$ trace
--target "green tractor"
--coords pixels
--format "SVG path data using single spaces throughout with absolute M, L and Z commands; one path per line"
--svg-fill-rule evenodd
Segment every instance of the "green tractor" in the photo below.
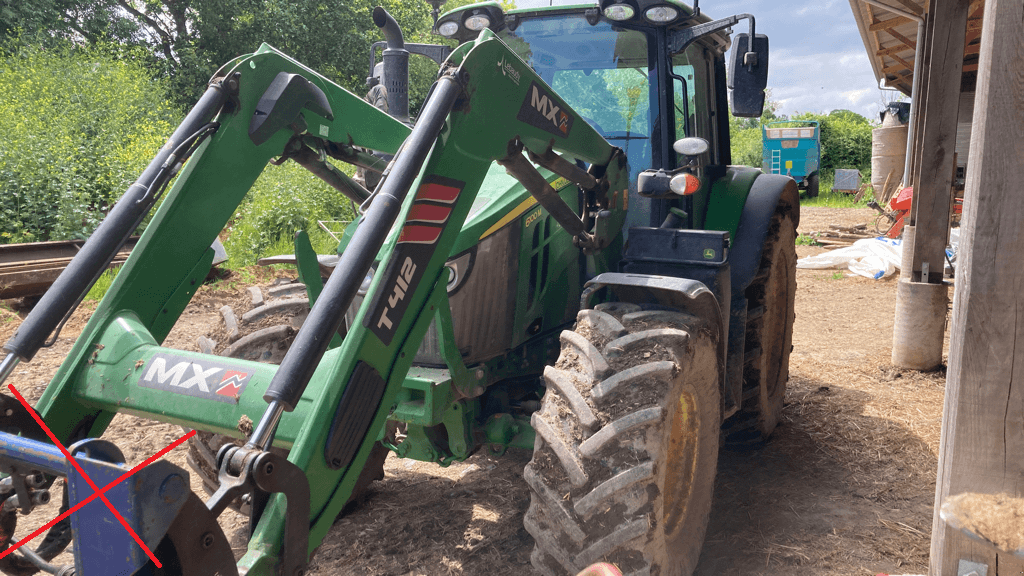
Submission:
M 792 340 L 798 191 L 792 179 L 730 164 L 727 112 L 760 116 L 767 77 L 767 37 L 756 35 L 750 14 L 715 20 L 676 0 L 605 0 L 507 11 L 496 2 L 474 4 L 436 17 L 435 32 L 461 42 L 457 48 L 405 43 L 397 23 L 380 7 L 373 18 L 386 37 L 381 66 L 371 65 L 374 100 L 386 104 L 389 115 L 267 45 L 220 68 L 201 100 L 10 340 L 0 367 L 0 382 L 44 345 L 159 198 L 164 201 L 68 356 L 33 411 L 11 397 L 0 395 L 6 417 L 0 420 L 1 572 L 31 575 L 73 541 L 76 565 L 64 574 L 299 575 L 346 503 L 381 472 L 386 453 L 446 465 L 482 450 L 499 456 L 511 447 L 534 451 L 524 473 L 532 498 L 523 523 L 536 542 L 531 562 L 542 574 L 572 574 L 597 561 L 613 562 L 626 574 L 690 574 L 698 560 L 711 504 L 720 438 L 751 444 L 767 439 L 780 419 Z M 210 269 L 211 245 L 268 161 L 296 161 L 359 204 L 359 218 L 345 230 L 327 280 L 305 234 L 296 235 L 295 259 L 309 308 L 301 327 L 274 326 L 243 336 L 219 356 L 160 346 Z M 205 503 L 181 482 L 189 473 L 162 460 L 138 470 L 129 483 L 118 447 L 98 438 L 118 411 L 198 430 L 189 438 L 191 462 L 212 493 Z M 16 518 L 46 500 L 57 477 L 66 477 L 65 506 L 74 510 L 110 482 L 106 501 L 89 503 L 54 526 L 39 546 L 11 551 Z M 441 70 L 414 124 L 408 125 L 408 60 L 411 52 L 435 58 Z M 216 519 L 229 505 L 250 514 L 249 547 L 237 562 Z M 331 162 L 353 163 L 366 176 L 353 180 Z M 751 30 L 730 40 L 731 27 L 747 19 Z

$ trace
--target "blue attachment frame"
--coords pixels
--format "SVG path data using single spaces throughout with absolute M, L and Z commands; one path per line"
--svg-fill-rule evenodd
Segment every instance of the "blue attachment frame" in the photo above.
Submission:
M 190 494 L 188 472 L 163 460 L 157 460 L 105 492 L 106 497 L 152 552 L 165 535 Z M 149 562 L 149 558 L 107 506 L 101 498 L 97 498 L 71 515 L 76 573 L 82 576 L 121 574 L 128 575 L 135 573 Z M 72 508 L 96 492 L 55 445 L 5 433 L 0 433 L 0 471 L 14 475 L 24 475 L 39 472 L 49 475 L 66 477 L 69 503 Z M 86 439 L 71 446 L 68 450 L 88 477 L 101 489 L 130 471 L 120 450 L 113 443 L 96 439 Z

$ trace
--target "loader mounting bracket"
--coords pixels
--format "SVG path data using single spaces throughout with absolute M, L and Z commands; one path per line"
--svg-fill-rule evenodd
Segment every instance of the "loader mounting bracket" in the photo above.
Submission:
M 280 544 L 281 574 L 291 575 L 304 573 L 307 564 L 310 508 L 310 493 L 308 480 L 303 470 L 280 455 L 248 446 L 239 447 L 227 443 L 218 453 L 217 460 L 220 488 L 208 499 L 207 508 L 218 517 L 233 499 L 246 494 L 251 494 L 250 531 L 254 533 L 272 494 L 281 493 L 287 498 L 284 541 Z

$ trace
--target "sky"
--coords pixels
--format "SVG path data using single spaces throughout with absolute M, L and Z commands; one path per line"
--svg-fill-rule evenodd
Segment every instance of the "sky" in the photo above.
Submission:
M 876 120 L 884 105 L 883 98 L 892 99 L 897 93 L 879 90 L 861 37 L 848 0 L 702 0 L 700 8 L 713 19 L 747 12 L 755 16 L 757 33 L 769 36 L 769 72 L 768 85 L 771 91 L 771 99 L 781 104 L 780 113 L 790 115 L 799 112 L 828 112 L 835 109 L 847 109 Z M 748 32 L 748 23 L 744 21 L 733 29 L 733 33 Z

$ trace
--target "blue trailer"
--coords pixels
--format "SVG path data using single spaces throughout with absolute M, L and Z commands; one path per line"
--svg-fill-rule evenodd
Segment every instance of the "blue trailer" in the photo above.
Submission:
M 793 178 L 801 190 L 806 190 L 808 197 L 816 197 L 819 192 L 820 138 L 820 124 L 815 121 L 778 121 L 762 126 L 763 154 L 763 163 L 762 168 L 765 173 L 786 175 Z

